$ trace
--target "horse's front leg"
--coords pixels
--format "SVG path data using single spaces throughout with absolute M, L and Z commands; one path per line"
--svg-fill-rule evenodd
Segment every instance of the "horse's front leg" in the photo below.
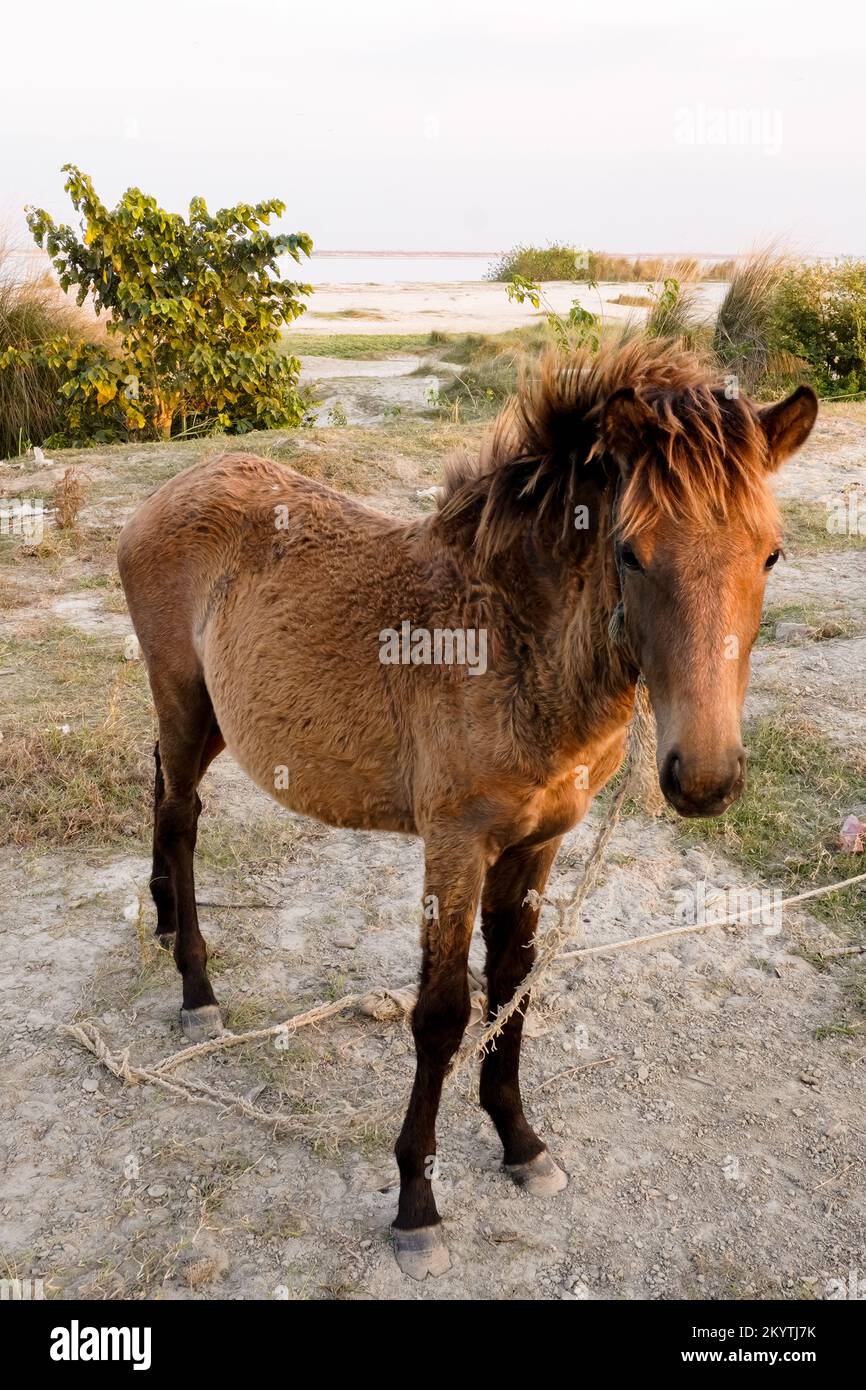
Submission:
M 542 893 L 561 841 L 557 839 L 535 847 L 515 846 L 505 851 L 487 873 L 482 896 L 482 929 L 487 946 L 487 989 L 489 1018 L 494 1018 L 499 1008 L 510 1000 L 531 967 L 535 957 L 534 939 L 540 910 L 525 900 L 529 889 Z M 567 1185 L 566 1175 L 558 1168 L 524 1114 L 519 1082 L 519 1060 L 524 1016 L 530 1001 L 527 993 L 495 1039 L 481 1066 L 480 1101 L 493 1120 L 503 1144 L 505 1168 L 513 1179 L 533 1195 L 548 1195 L 559 1191 Z
M 471 1011 L 466 961 L 487 860 L 483 851 L 456 832 L 450 835 L 427 836 L 421 979 L 412 1021 L 416 1052 L 416 1075 L 406 1116 L 395 1150 L 401 1177 L 398 1213 L 393 1228 L 397 1261 L 403 1272 L 417 1279 L 443 1273 L 451 1266 L 432 1189 L 436 1154 L 435 1124 L 445 1075 L 462 1038 Z

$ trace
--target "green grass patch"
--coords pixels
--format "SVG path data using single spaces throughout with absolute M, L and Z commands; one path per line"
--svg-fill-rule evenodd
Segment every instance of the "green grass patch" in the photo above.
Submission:
M 373 360 L 409 352 L 427 351 L 436 346 L 432 339 L 438 335 L 426 334 L 319 334 L 298 332 L 285 334 L 282 340 L 283 350 L 297 356 L 324 356 L 343 359 L 356 359 Z
M 837 846 L 840 824 L 853 805 L 866 801 L 866 761 L 847 757 L 818 730 L 804 721 L 791 709 L 755 721 L 746 731 L 749 765 L 747 788 L 741 800 L 718 819 L 677 822 L 684 839 L 711 844 L 768 880 L 779 884 L 787 896 L 830 882 L 851 877 L 864 870 L 863 855 L 843 853 Z M 808 911 L 851 939 L 866 931 L 866 884 L 859 884 L 845 890 L 809 901 Z

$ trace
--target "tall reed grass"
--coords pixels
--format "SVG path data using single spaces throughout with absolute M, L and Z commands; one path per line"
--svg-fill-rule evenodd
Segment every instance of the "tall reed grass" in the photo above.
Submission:
M 0 240 L 0 357 L 9 348 L 25 350 L 45 344 L 59 336 L 68 335 L 72 340 L 93 339 L 100 335 L 95 317 L 65 297 L 48 272 L 29 274 L 21 272 L 21 259 L 15 247 L 6 240 Z M 41 444 L 60 428 L 62 422 L 61 373 L 36 355 L 26 360 L 17 360 L 0 367 L 0 457 L 17 456 L 33 444 Z

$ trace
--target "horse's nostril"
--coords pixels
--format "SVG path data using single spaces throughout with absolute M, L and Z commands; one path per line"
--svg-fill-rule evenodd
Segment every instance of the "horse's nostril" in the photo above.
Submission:
M 682 788 L 679 772 L 681 766 L 679 756 L 673 753 L 669 763 L 669 779 L 672 791 L 677 794 L 681 794 Z

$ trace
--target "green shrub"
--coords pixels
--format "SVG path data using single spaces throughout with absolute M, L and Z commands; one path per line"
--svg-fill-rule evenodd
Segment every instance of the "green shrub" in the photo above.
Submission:
M 515 275 L 534 282 L 545 281 L 575 281 L 589 278 L 586 268 L 581 269 L 579 253 L 573 246 L 552 243 L 543 248 L 519 245 L 504 255 L 493 265 L 488 273 L 488 278 L 497 281 L 511 281 Z
M 696 261 L 672 261 L 656 257 L 633 258 L 594 251 L 580 251 L 574 247 L 559 243 L 552 243 L 543 248 L 519 245 L 503 255 L 491 268 L 486 278 L 497 281 L 510 281 L 516 276 L 535 283 L 554 280 L 598 283 L 603 282 L 659 282 L 674 274 L 681 280 L 698 279 L 700 269 Z
M 788 265 L 782 274 L 773 299 L 770 335 L 773 349 L 808 365 L 808 373 L 819 394 L 829 396 L 851 394 L 866 391 L 866 260 L 845 259 L 829 263 Z
M 285 205 L 277 199 L 220 210 L 211 216 L 202 198 L 192 198 L 188 219 L 165 211 L 137 189 L 129 188 L 112 211 L 101 203 L 88 176 L 68 164 L 65 188 L 82 223 L 78 229 L 56 223 L 46 211 L 30 208 L 27 221 L 38 245 L 46 247 L 65 291 L 77 285 L 79 305 L 90 294 L 97 312 L 106 312 L 115 351 L 81 355 L 67 352 L 74 344 L 57 342 L 54 357 L 68 373 L 62 390 L 75 409 L 77 426 L 86 427 L 88 410 L 116 414 L 118 427 L 150 436 L 216 428 L 236 431 L 302 423 L 305 407 L 296 389 L 300 365 L 295 357 L 277 351 L 282 328 L 304 311 L 301 300 L 312 288 L 280 277 L 277 258 L 311 253 L 313 243 L 305 233 L 273 235 L 266 230 L 271 218 L 283 215 Z

